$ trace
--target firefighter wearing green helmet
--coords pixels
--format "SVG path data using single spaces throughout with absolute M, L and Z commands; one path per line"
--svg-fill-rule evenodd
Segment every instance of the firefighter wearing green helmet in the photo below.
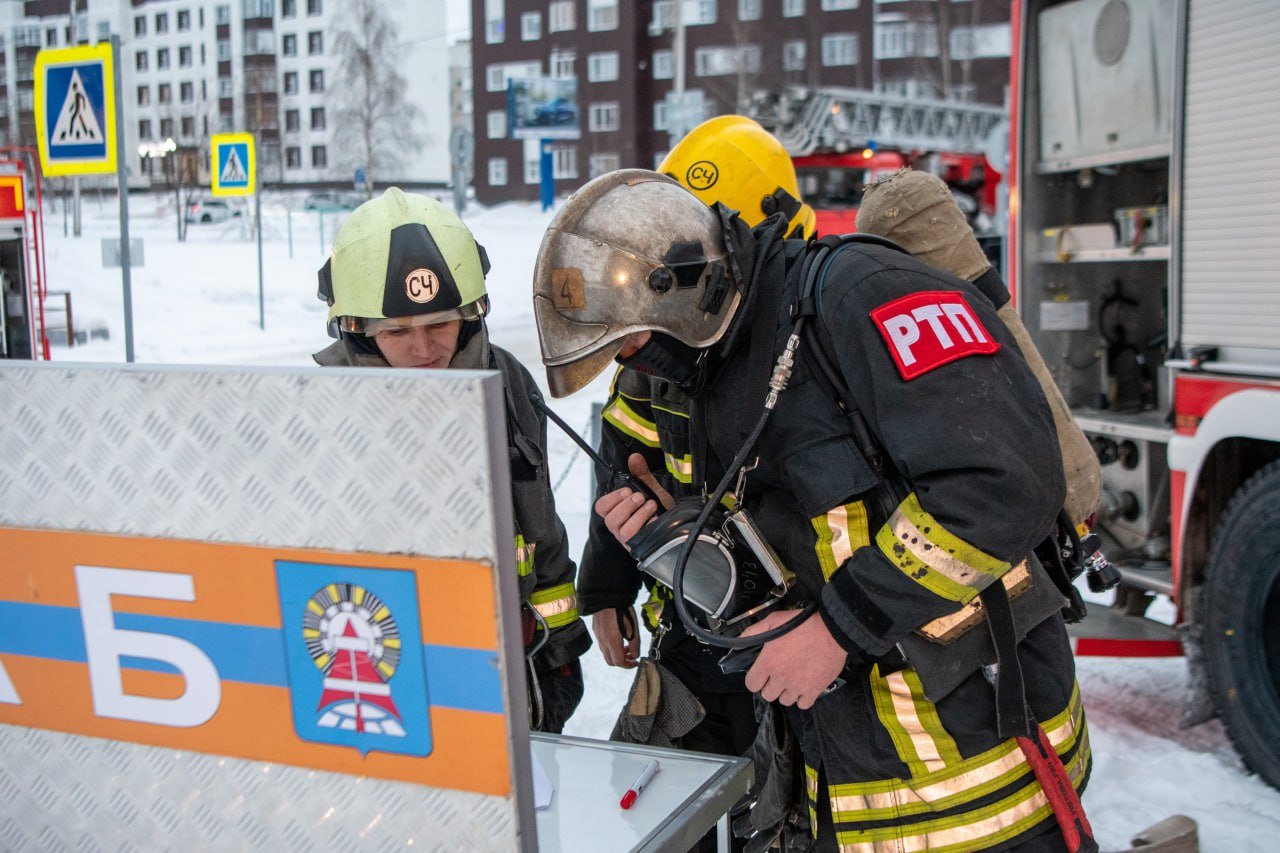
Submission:
M 530 726 L 535 730 L 559 733 L 581 699 L 584 687 L 579 659 L 592 643 L 578 612 L 574 563 L 568 555 L 566 531 L 556 512 L 548 474 L 545 419 L 530 400 L 539 393 L 531 374 L 510 354 L 489 341 L 484 319 L 489 307 L 484 278 L 488 270 L 488 257 L 461 220 L 438 201 L 392 188 L 356 209 L 336 234 L 329 258 L 319 272 L 319 297 L 328 304 L 328 331 L 338 340 L 312 357 L 322 366 L 484 369 L 499 370 L 504 378 L 516 552 L 529 671 Z

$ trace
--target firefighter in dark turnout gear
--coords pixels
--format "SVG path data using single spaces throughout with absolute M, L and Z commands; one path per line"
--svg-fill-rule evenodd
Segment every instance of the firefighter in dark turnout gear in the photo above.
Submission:
M 516 563 L 523 606 L 526 650 L 529 656 L 530 724 L 534 730 L 560 733 L 584 693 L 580 657 L 592 644 L 578 613 L 574 564 L 568 555 L 566 529 L 556 513 L 546 458 L 546 419 L 529 401 L 538 391 L 532 376 L 510 353 L 490 343 L 484 320 L 489 305 L 483 280 L 488 268 L 487 256 L 460 219 L 437 201 L 393 188 L 355 210 L 335 236 L 331 256 L 319 273 L 319 296 L 329 304 L 329 331 L 338 340 L 313 356 L 323 366 L 412 367 L 499 370 L 504 380 L 515 530 Z
M 1061 790 L 1045 790 L 1018 739 L 1000 731 L 992 657 L 953 637 L 994 583 L 1016 596 L 1034 567 L 1031 553 L 1053 527 L 1065 494 L 1053 419 L 1038 385 L 992 305 L 968 282 L 929 268 L 892 246 L 850 244 L 836 251 L 811 302 L 800 298 L 815 246 L 785 238 L 781 215 L 750 231 L 728 211 L 711 212 L 678 185 L 650 172 L 630 170 L 595 179 L 570 198 L 545 235 L 535 274 L 534 305 L 550 386 L 557 397 L 578 390 L 613 360 L 667 379 L 688 394 L 692 489 L 708 491 L 727 474 L 741 481 L 734 496 L 796 579 L 785 604 L 745 630 L 744 637 L 787 625 L 806 602 L 817 610 L 762 646 L 745 684 L 782 708 L 803 756 L 810 828 L 820 850 L 1067 849 L 1053 811 Z M 1091 764 L 1087 733 L 1066 631 L 1056 609 L 1027 625 L 1016 650 L 1026 708 L 1063 766 L 1068 789 L 1082 790 Z M 792 375 L 741 471 L 724 470 L 740 455 L 769 393 L 770 368 L 806 311 L 822 335 L 852 402 L 883 454 L 873 458 L 819 375 L 812 349 L 796 351 Z M 655 503 L 623 488 L 599 501 L 597 511 L 617 540 L 626 544 L 659 513 Z M 657 423 L 657 446 L 675 440 Z M 923 636 L 937 653 L 916 655 Z M 938 677 L 937 659 L 954 678 Z
M 742 756 L 752 743 L 757 729 L 753 699 L 740 672 L 728 676 L 719 670 L 716 650 L 692 640 L 672 611 L 664 608 L 671 590 L 636 570 L 635 561 L 593 512 L 588 541 L 581 560 L 578 585 L 581 613 L 594 616 L 593 631 L 610 666 L 635 667 L 639 638 L 624 643 L 619 626 L 633 627 L 636 617 L 633 606 L 643 579 L 649 593 L 638 619 L 654 636 L 651 655 L 683 682 L 704 707 L 703 720 L 678 741 L 685 749 Z M 813 210 L 801 201 L 794 166 L 783 145 L 756 122 L 743 116 L 725 115 L 707 120 L 690 131 L 665 157 L 658 170 L 681 182 L 708 205 L 720 202 L 736 210 L 748 225 L 755 225 L 774 212 L 786 214 L 792 236 L 812 237 L 815 220 Z M 692 495 L 687 396 L 673 383 L 633 370 L 618 368 L 602 417 L 600 453 L 616 470 L 628 470 L 636 453 L 666 493 L 676 498 Z M 597 476 L 602 489 L 607 489 L 608 477 Z

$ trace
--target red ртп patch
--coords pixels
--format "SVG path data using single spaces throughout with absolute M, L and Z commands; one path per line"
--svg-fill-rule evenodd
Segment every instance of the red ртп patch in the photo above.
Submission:
M 1000 347 L 982 324 L 962 293 L 952 291 L 925 291 L 902 297 L 873 310 L 870 315 L 887 345 L 890 353 L 903 379 L 908 381 L 953 361 L 973 355 L 995 353 Z

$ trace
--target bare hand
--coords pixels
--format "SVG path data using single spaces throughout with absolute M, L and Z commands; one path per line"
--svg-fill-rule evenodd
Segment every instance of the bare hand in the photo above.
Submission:
M 607 528 L 624 547 L 658 512 L 658 504 L 651 500 L 647 500 L 643 494 L 627 488 L 621 488 L 608 493 L 599 498 L 594 505 L 595 512 L 604 520 Z
M 619 628 L 619 614 L 628 612 L 621 609 L 605 609 L 592 616 L 592 632 L 607 664 L 614 667 L 633 668 L 637 666 L 640 650 L 640 640 L 636 626 L 634 607 L 629 609 L 630 623 L 632 627 L 632 637 L 628 640 L 624 639 Z
M 661 485 L 652 473 L 644 456 L 638 453 L 632 453 L 628 459 L 628 467 L 630 474 L 644 484 L 659 501 L 664 509 L 668 510 L 674 507 L 675 501 L 668 491 Z
M 766 700 L 808 709 L 840 675 L 846 663 L 847 653 L 834 640 L 819 614 L 815 613 L 794 629 L 765 644 L 746 677 L 746 687 Z M 794 618 L 799 611 L 788 610 L 772 613 L 743 632 L 742 636 L 751 636 L 779 626 Z

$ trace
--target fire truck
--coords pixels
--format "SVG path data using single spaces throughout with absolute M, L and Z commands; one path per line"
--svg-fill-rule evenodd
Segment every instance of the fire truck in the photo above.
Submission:
M 1102 463 L 1103 497 L 1096 526 L 1123 580 L 1110 607 L 1092 606 L 1075 640 L 1079 654 L 1185 655 L 1192 675 L 1186 723 L 1218 713 L 1247 765 L 1273 786 L 1280 786 L 1280 115 L 1274 107 L 1274 82 L 1280 78 L 1280 3 L 1212 0 L 1013 0 L 1013 28 L 1008 280 L 1026 325 Z M 1173 601 L 1177 630 L 1147 617 L 1154 600 Z
M 815 210 L 819 235 L 852 233 L 864 187 L 904 166 L 930 171 L 949 183 L 980 237 L 996 236 L 996 188 L 1001 178 L 998 165 L 984 157 L 993 139 L 1004 140 L 1005 111 L 995 106 L 894 96 L 872 91 L 837 87 L 813 89 L 794 87 L 754 105 L 751 115 L 779 138 L 793 158 L 802 197 Z

